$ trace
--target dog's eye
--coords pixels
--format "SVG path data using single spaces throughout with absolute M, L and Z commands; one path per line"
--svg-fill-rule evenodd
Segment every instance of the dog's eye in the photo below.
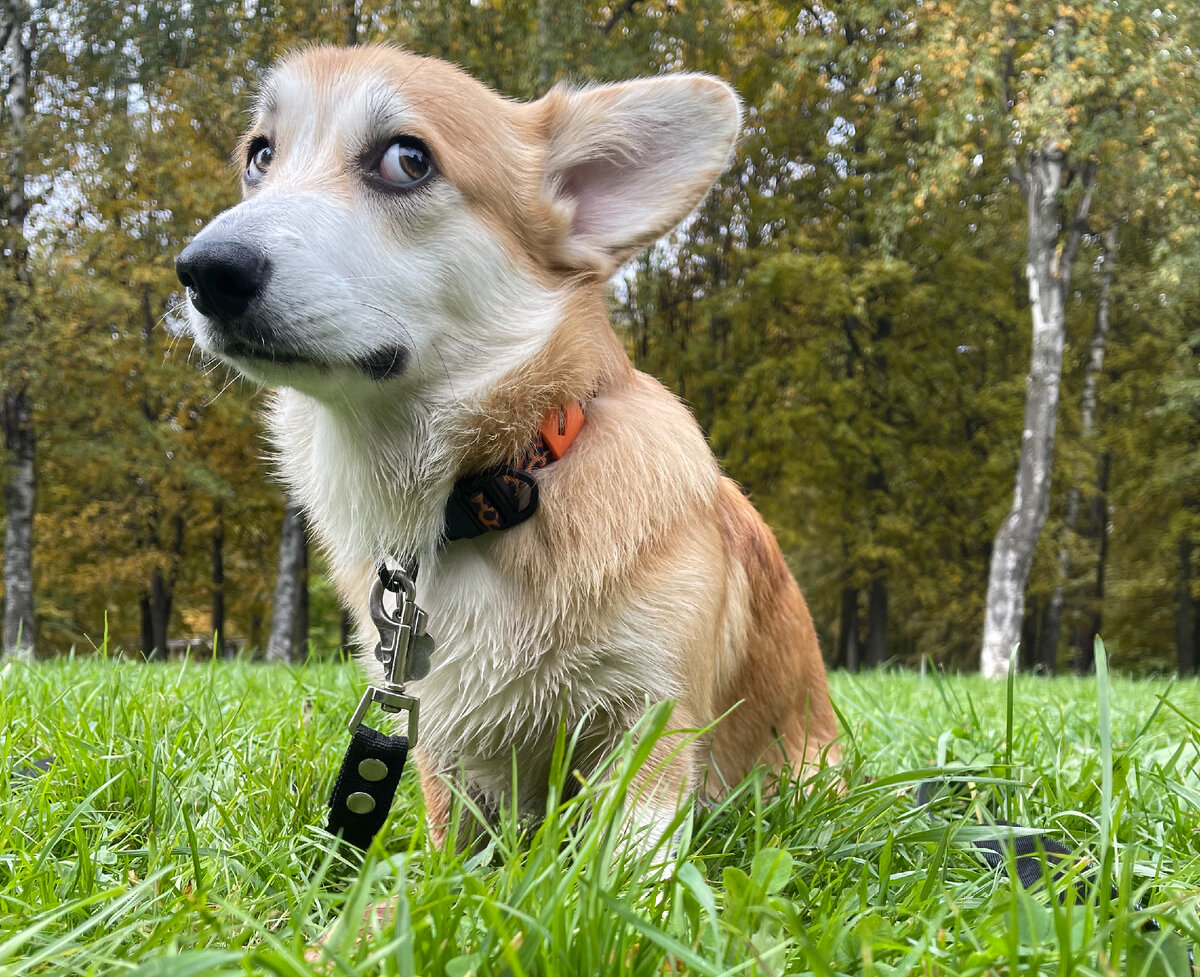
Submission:
M 273 150 L 270 144 L 264 139 L 259 138 L 250 145 L 249 157 L 246 170 L 246 179 L 251 182 L 261 179 L 269 168 L 273 158 Z
M 410 186 L 418 183 L 428 176 L 432 169 L 432 161 L 425 146 L 415 139 L 404 138 L 393 142 L 386 150 L 378 163 L 377 172 L 384 181 L 397 186 Z

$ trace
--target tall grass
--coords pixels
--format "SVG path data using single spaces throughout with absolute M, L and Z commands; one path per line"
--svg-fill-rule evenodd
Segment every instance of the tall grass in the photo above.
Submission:
M 752 778 L 722 804 L 679 814 L 674 844 L 651 852 L 623 836 L 622 783 L 670 717 L 656 709 L 602 773 L 578 786 L 568 763 L 570 734 L 563 732 L 554 780 L 579 789 L 554 792 L 543 821 L 505 816 L 471 845 L 436 847 L 426 833 L 414 775 L 406 774 L 390 823 L 366 858 L 337 846 L 323 831 L 326 793 L 346 742 L 344 723 L 358 696 L 359 677 L 354 666 L 196 663 L 150 666 L 100 659 L 5 666 L 0 673 L 0 974 L 274 975 L 349 974 L 996 974 L 1187 974 L 1185 939 L 1200 938 L 1200 685 L 1192 682 L 1015 678 L 1010 719 L 1003 683 L 892 672 L 831 678 L 844 729 L 844 761 L 802 789 L 790 782 L 774 793 Z M 970 844 L 1004 818 L 1050 832 L 1086 858 L 1057 889 L 1066 892 L 1075 877 L 1100 877 L 1080 906 L 1018 885 L 982 863 Z M 473 830 L 474 813 L 460 802 L 455 821 L 464 836 Z M 1155 934 L 1142 928 L 1153 916 L 1165 927 Z

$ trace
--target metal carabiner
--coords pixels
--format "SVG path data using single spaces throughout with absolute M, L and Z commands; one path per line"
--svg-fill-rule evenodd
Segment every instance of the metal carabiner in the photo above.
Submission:
M 369 596 L 369 609 L 380 638 L 375 650 L 377 660 L 384 666 L 388 686 L 401 691 L 407 681 L 421 679 L 428 674 L 434 642 L 426 630 L 427 614 L 416 604 L 414 575 L 405 569 L 389 570 L 382 564 L 377 577 L 373 582 Z M 389 612 L 384 605 L 383 596 L 386 589 L 396 594 L 397 605 L 394 612 Z
M 382 561 L 378 567 L 377 578 L 382 588 L 398 594 L 403 591 L 404 596 L 410 600 L 415 600 L 415 584 L 417 572 L 417 566 L 414 562 L 412 571 L 402 564 L 393 570 L 388 568 L 386 561 Z
M 369 610 L 380 637 L 375 651 L 376 657 L 385 669 L 384 688 L 373 684 L 368 686 L 350 720 L 349 727 L 352 735 L 362 723 L 371 704 L 376 702 L 387 713 L 407 713 L 407 735 L 410 748 L 417 743 L 419 711 L 419 699 L 405 693 L 404 684 L 408 677 L 419 679 L 428 673 L 432 640 L 424 631 L 426 615 L 416 604 L 414 574 L 402 567 L 391 571 L 382 563 L 369 591 Z M 397 604 L 395 612 L 389 612 L 384 605 L 385 590 L 396 594 Z M 417 652 L 411 677 L 406 673 L 410 670 L 409 654 L 415 643 Z

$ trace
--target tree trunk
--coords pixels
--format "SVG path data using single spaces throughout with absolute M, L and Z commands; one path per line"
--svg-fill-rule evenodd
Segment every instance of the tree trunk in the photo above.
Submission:
M 4 639 L 3 656 L 29 661 L 34 657 L 36 643 L 32 555 L 34 518 L 36 494 L 35 441 L 31 407 L 27 393 L 9 391 L 4 396 L 3 408 L 6 446 L 9 455 L 4 495 L 7 515 L 4 550 Z
M 1197 663 L 1200 662 L 1200 597 L 1193 598 L 1193 622 L 1194 626 L 1193 637 L 1193 654 L 1192 661 L 1194 674 Z
M 274 607 L 266 654 L 267 660 L 289 662 L 295 659 L 295 638 L 298 627 L 297 621 L 301 606 L 305 542 L 304 515 L 299 505 L 289 502 L 285 508 L 279 554 L 279 564 L 274 597 Z
M 169 624 L 184 539 L 184 520 L 180 514 L 172 518 L 173 536 L 170 546 L 165 553 L 168 568 L 165 573 L 161 565 L 156 565 L 151 575 L 148 597 L 143 598 L 143 653 L 147 661 L 166 659 L 169 653 L 168 642 Z M 152 525 L 150 538 L 157 547 L 157 530 Z
M 1177 602 L 1175 630 L 1178 674 L 1183 678 L 1196 674 L 1196 632 L 1195 605 L 1191 591 L 1191 571 L 1193 542 L 1186 530 L 1180 536 L 1178 549 L 1180 574 L 1177 590 Z
M 263 614 L 257 609 L 251 610 L 249 628 L 247 632 L 247 645 L 252 650 L 252 654 L 256 654 L 263 648 L 262 637 L 264 625 L 264 621 Z
M 224 538 L 222 517 L 218 512 L 218 521 L 212 537 L 211 566 L 212 601 L 211 622 L 215 654 L 220 657 L 232 657 L 228 654 L 225 638 L 225 593 L 223 559 Z
M 36 498 L 35 437 L 32 400 L 19 364 L 5 364 L 4 388 L 0 402 L 7 454 L 4 491 L 6 518 L 4 553 L 4 640 L 0 656 L 32 661 L 36 646 L 32 550 Z M 3 341 L 12 348 L 22 350 L 29 327 L 27 305 L 31 282 L 25 226 L 29 203 L 25 192 L 27 155 L 25 143 L 26 121 L 31 100 L 33 48 L 36 42 L 35 25 L 26 24 L 27 11 L 23 3 L 6 0 L 0 6 L 0 33 L 6 41 L 9 76 L 3 100 L 6 127 L 9 131 L 7 183 L 1 215 L 5 229 L 2 244 L 8 280 L 0 287 L 3 302 Z
M 1036 640 L 1042 618 L 1042 611 L 1037 598 L 1026 602 L 1023 617 L 1019 651 L 1017 657 L 1016 662 L 1018 669 L 1032 668 L 1040 670 L 1040 664 L 1034 656 L 1037 644 Z
M 550 0 L 537 0 L 537 26 L 536 35 L 538 70 L 537 87 L 534 96 L 539 97 L 545 94 L 550 88 L 551 72 L 551 55 L 549 49 L 549 28 L 552 15 Z
M 858 589 L 846 587 L 842 591 L 840 628 L 838 643 L 838 659 L 849 672 L 858 672 L 860 663 L 860 654 L 858 632 Z
M 1111 288 L 1115 272 L 1118 241 L 1116 225 L 1111 225 L 1105 232 L 1103 239 L 1102 270 L 1097 310 L 1085 373 L 1081 403 L 1081 437 L 1085 444 L 1091 440 L 1094 431 L 1099 385 L 1110 321 Z M 1042 663 L 1052 675 L 1056 670 L 1066 585 L 1071 573 L 1070 543 L 1074 535 L 1080 507 L 1081 491 L 1079 484 L 1074 482 L 1069 491 L 1064 518 L 1064 534 L 1058 557 L 1058 580 L 1047 608 L 1040 639 Z
M 302 659 L 307 658 L 309 651 L 310 610 L 309 577 L 309 550 L 307 536 L 307 521 L 305 515 L 301 510 L 301 527 L 300 540 L 302 548 L 301 556 L 300 581 L 298 592 L 298 602 L 293 639 L 296 654 Z
M 869 667 L 877 668 L 885 661 L 887 649 L 887 588 L 885 579 L 880 576 L 871 581 L 868 598 L 868 629 L 866 645 L 866 659 Z
M 143 593 L 139 601 L 141 625 L 143 657 L 148 661 L 155 660 L 155 642 L 151 596 L 148 591 Z
M 150 585 L 150 608 L 152 641 L 151 650 L 146 657 L 151 660 L 168 657 L 168 642 L 169 622 L 172 604 L 171 590 L 161 569 L 156 568 L 152 575 Z
M 1097 562 L 1087 615 L 1087 623 L 1076 657 L 1076 673 L 1082 675 L 1094 673 L 1094 646 L 1096 637 L 1100 635 L 1103 617 L 1108 546 L 1108 510 L 1107 495 L 1111 458 L 1110 452 L 1104 452 L 1099 459 L 1097 474 L 1097 491 L 1090 504 L 1090 519 L 1092 536 L 1096 540 Z
M 359 0 L 343 0 L 343 22 L 344 32 L 343 43 L 347 46 L 354 46 L 358 44 L 361 13 L 359 7 Z
M 1019 175 L 1027 211 L 1027 275 L 1033 328 L 1031 366 L 1027 382 L 1023 433 L 1012 507 L 995 540 L 989 574 L 980 670 L 986 678 L 1006 676 L 1011 656 L 1020 639 L 1027 580 L 1035 548 L 1047 515 L 1065 332 L 1065 298 L 1069 294 L 1071 266 L 1078 246 L 1079 234 L 1090 203 L 1091 175 L 1084 177 L 1085 190 L 1067 241 L 1063 243 L 1058 198 L 1065 166 L 1065 154 L 1054 144 L 1030 154 Z

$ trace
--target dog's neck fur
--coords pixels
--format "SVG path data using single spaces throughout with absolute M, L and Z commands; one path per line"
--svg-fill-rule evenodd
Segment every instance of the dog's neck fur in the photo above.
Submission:
M 533 443 L 540 421 L 550 409 L 574 400 L 584 401 L 619 384 L 633 369 L 607 318 L 603 284 L 589 281 L 570 284 L 561 319 L 540 352 L 486 389 L 457 397 L 452 394 L 431 401 L 403 395 L 329 404 L 286 387 L 276 392 L 268 415 L 281 475 L 311 516 L 314 529 L 338 569 L 346 570 L 391 556 L 430 561 L 437 555 L 446 500 L 456 479 L 465 474 L 517 459 Z M 367 539 L 362 532 L 387 527 L 387 536 Z

